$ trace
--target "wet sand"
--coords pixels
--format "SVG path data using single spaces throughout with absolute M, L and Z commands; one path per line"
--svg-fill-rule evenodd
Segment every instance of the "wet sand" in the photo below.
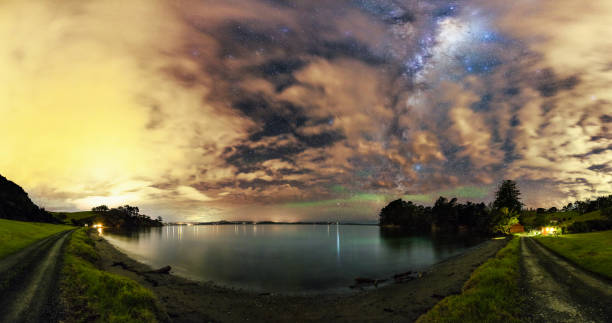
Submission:
M 492 256 L 506 244 L 507 240 L 489 240 L 462 253 L 432 266 L 422 274 L 420 278 L 401 283 L 393 283 L 377 288 L 372 287 L 345 294 L 337 294 L 298 296 L 252 292 L 218 286 L 212 283 L 200 283 L 170 274 L 143 273 L 151 268 L 130 258 L 94 233 L 96 249 L 102 258 L 98 264 L 104 270 L 134 279 L 155 293 L 174 322 L 315 322 L 412 322 L 445 296 L 459 293 L 463 284 L 469 277 L 473 270 Z

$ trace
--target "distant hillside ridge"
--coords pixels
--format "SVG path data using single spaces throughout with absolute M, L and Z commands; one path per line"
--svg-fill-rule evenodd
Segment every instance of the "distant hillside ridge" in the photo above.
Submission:
M 50 213 L 39 207 L 30 200 L 27 193 L 17 184 L 0 175 L 0 218 L 16 220 L 42 222 L 58 222 Z

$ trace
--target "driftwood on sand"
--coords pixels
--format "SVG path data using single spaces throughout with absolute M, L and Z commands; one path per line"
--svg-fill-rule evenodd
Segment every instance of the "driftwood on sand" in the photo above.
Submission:
M 145 272 L 146 273 L 166 274 L 169 274 L 171 269 L 171 266 L 167 265 L 167 266 L 162 267 L 156 270 L 153 270 Z
M 424 275 L 420 272 L 417 272 L 410 271 L 406 272 L 394 275 L 393 278 L 396 283 L 401 283 L 413 280 L 417 278 L 420 278 Z
M 121 261 L 119 262 L 114 262 L 111 266 L 116 267 L 114 266 L 118 266 L 126 270 L 131 271 L 138 274 L 145 274 L 149 273 L 154 274 L 169 274 L 171 270 L 171 266 L 165 266 L 155 270 L 145 271 L 141 272 L 132 268 L 123 262 Z
M 359 278 L 355 278 L 355 285 L 351 285 L 350 288 L 354 289 L 355 288 L 362 288 L 367 286 L 371 286 L 378 287 L 378 284 L 388 281 L 388 279 L 376 279 L 357 277 Z

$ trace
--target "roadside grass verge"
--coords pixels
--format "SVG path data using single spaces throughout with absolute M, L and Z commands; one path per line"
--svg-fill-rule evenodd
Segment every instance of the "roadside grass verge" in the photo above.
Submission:
M 604 231 L 588 233 L 570 234 L 563 235 L 556 237 L 536 237 L 537 241 L 580 267 L 612 279 L 612 230 Z
M 166 321 L 167 317 L 153 293 L 130 279 L 103 271 L 96 268 L 95 262 L 100 259 L 94 248 L 94 243 L 87 233 L 86 228 L 81 228 L 73 233 L 66 249 L 61 281 L 61 297 L 66 322 L 151 322 Z
M 0 259 L 24 248 L 32 243 L 56 233 L 72 229 L 73 227 L 65 225 L 60 225 L 45 223 L 19 221 L 3 219 L 0 219 Z
M 507 245 L 498 252 L 494 258 L 490 259 L 474 271 L 469 279 L 464 285 L 461 294 L 448 296 L 442 300 L 417 320 L 418 323 L 431 322 L 519 322 L 520 307 L 522 300 L 519 288 L 520 270 L 520 246 L 518 238 L 513 238 Z

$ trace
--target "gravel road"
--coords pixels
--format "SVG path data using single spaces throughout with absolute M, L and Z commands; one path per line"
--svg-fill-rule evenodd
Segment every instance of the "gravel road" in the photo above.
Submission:
M 527 295 L 527 300 L 525 309 L 529 321 L 534 322 L 612 322 L 612 284 L 608 281 L 599 278 L 575 266 L 552 253 L 531 238 L 521 238 L 521 250 L 523 258 L 523 272 L 525 279 L 525 288 Z
M 41 240 L 12 255 L 0 260 L 0 310 L 0 322 L 57 322 L 60 318 L 60 312 L 57 305 L 59 276 L 61 267 L 61 257 L 66 240 L 72 231 L 65 231 Z

